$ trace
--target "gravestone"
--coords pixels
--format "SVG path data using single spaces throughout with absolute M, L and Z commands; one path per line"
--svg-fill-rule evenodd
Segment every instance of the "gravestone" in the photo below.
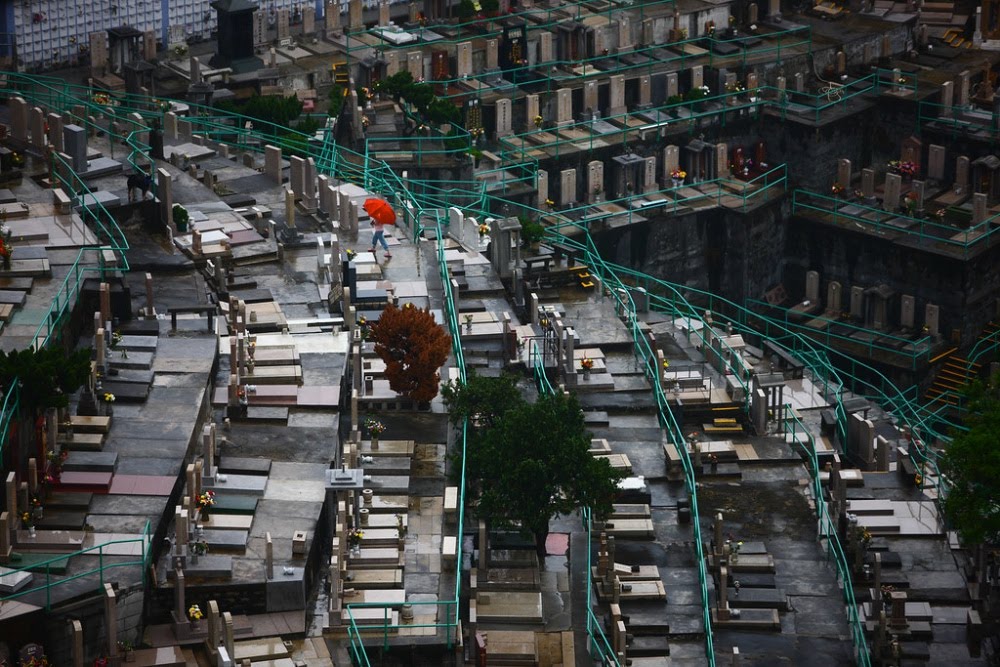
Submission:
M 851 183 L 851 161 L 847 159 L 839 159 L 837 165 L 837 183 L 838 183 L 845 188 L 849 188 Z
M 359 31 L 364 29 L 363 10 L 363 4 L 362 0 L 349 0 L 349 28 L 351 32 Z
M 631 50 L 633 46 L 631 30 L 631 25 L 628 14 L 623 12 L 619 14 L 618 23 L 618 48 L 619 52 Z
M 864 288 L 859 286 L 852 286 L 850 294 L 850 313 L 851 317 L 857 320 L 862 320 L 864 317 Z
M 325 4 L 324 13 L 325 27 L 328 34 L 339 33 L 341 26 L 340 22 L 341 4 L 340 0 L 326 0 Z
M 587 176 L 587 198 L 588 202 L 593 202 L 604 192 L 604 163 L 599 160 L 595 160 L 588 163 Z
M 930 144 L 928 151 L 928 161 L 927 178 L 933 181 L 942 181 L 944 178 L 944 172 L 946 153 L 945 147 L 938 145 Z
M 664 183 L 670 182 L 672 172 L 680 168 L 679 161 L 679 147 L 675 145 L 668 145 L 663 150 L 663 173 Z
M 47 142 L 47 134 L 45 130 L 45 112 L 39 107 L 33 107 L 29 113 L 29 124 L 31 132 L 31 140 L 34 147 L 43 153 Z
M 267 144 L 264 148 L 265 166 L 265 173 L 274 183 L 281 184 L 283 180 L 282 173 L 282 153 L 281 148 Z
M 931 336 L 937 338 L 940 332 L 939 325 L 940 310 L 938 306 L 930 303 L 925 306 L 924 326 L 927 328 L 927 333 Z
M 819 304 L 819 290 L 820 284 L 819 273 L 816 271 L 807 271 L 806 275 L 805 292 L 805 300 L 811 304 Z
M 826 312 L 833 317 L 839 317 L 841 311 L 842 303 L 841 305 L 842 289 L 841 284 L 837 281 L 831 281 L 828 285 L 827 294 Z
M 884 190 L 883 207 L 886 211 L 894 212 L 898 209 L 900 201 L 901 183 L 902 178 L 900 174 L 888 173 L 886 177 Z
M 626 113 L 625 100 L 625 82 L 624 75 L 612 75 L 609 80 L 609 101 L 608 116 L 617 116 Z
M 27 142 L 28 136 L 28 105 L 24 98 L 17 96 L 9 99 L 8 104 L 11 127 L 11 133 L 14 140 L 23 144 Z
M 539 116 L 539 96 L 536 94 L 529 94 L 525 96 L 525 129 L 529 131 L 536 129 L 535 118 Z
M 725 179 L 730 177 L 730 166 L 728 152 L 728 147 L 726 143 L 718 143 L 715 147 L 715 156 L 716 174 L 718 178 Z
M 512 100 L 504 98 L 497 101 L 496 106 L 496 137 L 503 137 L 512 134 Z
M 926 190 L 924 181 L 918 180 L 913 180 L 911 184 L 911 191 L 915 205 L 914 209 L 917 214 L 921 214 L 924 212 L 925 190 Z
M 988 213 L 988 196 L 984 193 L 974 193 L 972 196 L 972 203 L 973 207 L 972 214 L 972 222 L 974 226 L 986 220 Z
M 666 91 L 665 93 L 667 100 L 678 95 L 678 74 L 675 72 L 671 72 L 666 75 Z
M 494 39 L 488 39 L 486 42 L 486 70 L 495 70 L 499 68 L 498 45 L 498 40 Z
M 291 156 L 289 161 L 290 163 L 290 183 L 291 189 L 297 198 L 301 197 L 304 190 L 304 186 L 306 167 L 306 163 L 304 159 L 298 156 Z
M 961 194 L 967 192 L 969 185 L 969 177 L 970 161 L 968 157 L 963 155 L 958 157 L 956 161 L 956 174 L 953 189 L 956 194 Z
M 697 65 L 691 68 L 691 88 L 701 88 L 703 85 L 703 65 Z
M 548 172 L 541 168 L 536 174 L 536 208 L 543 211 L 545 208 L 545 202 L 549 199 L 548 186 Z
M 407 53 L 407 69 L 416 82 L 424 79 L 424 65 L 422 52 L 418 51 L 412 51 Z
M 87 171 L 88 164 L 87 157 L 87 135 L 85 129 L 74 124 L 64 126 L 64 141 L 65 151 L 71 158 L 74 171 L 78 173 L 82 173 Z
M 290 38 L 290 13 L 288 8 L 282 8 L 277 11 L 276 36 L 279 42 Z
M 553 34 L 544 28 L 538 38 L 538 60 L 539 64 L 545 64 L 551 62 L 553 59 Z
M 970 94 L 970 77 L 971 75 L 969 71 L 964 71 L 959 74 L 958 91 L 958 106 L 962 108 L 969 106 Z
M 915 300 L 913 296 L 904 294 L 901 298 L 900 305 L 900 325 L 907 329 L 912 329 L 914 325 L 915 311 Z
M 396 51 L 392 50 L 385 54 L 386 66 L 386 73 L 388 77 L 398 73 L 400 70 L 399 57 Z
M 804 75 L 801 71 L 794 74 L 794 83 L 795 91 L 799 93 L 803 93 L 805 89 Z
M 875 173 L 874 169 L 868 168 L 862 169 L 862 177 L 861 181 L 862 185 L 862 196 L 869 204 L 875 197 Z
M 390 3 L 386 0 L 381 0 L 378 5 L 379 14 L 378 15 L 378 25 L 382 27 L 388 27 L 390 23 Z
M 941 111 L 941 115 L 950 116 L 953 108 L 954 98 L 954 83 L 951 81 L 947 81 L 942 84 L 941 103 L 942 107 Z
M 777 94 L 779 102 L 784 102 L 786 97 L 787 82 L 786 77 L 782 76 L 777 76 L 776 81 Z
M 575 169 L 565 169 L 560 172 L 560 204 L 564 206 L 568 205 L 576 201 L 576 179 L 577 173 Z
M 585 114 L 591 114 L 598 109 L 598 90 L 596 81 L 592 80 L 584 82 L 583 95 L 583 108 Z M 589 120 L 592 118 L 588 115 L 585 120 Z
M 640 75 L 639 80 L 639 93 L 638 104 L 645 107 L 651 104 L 651 81 L 649 75 Z
M 49 113 L 47 117 L 48 127 L 48 143 L 52 145 L 54 150 L 59 153 L 64 152 L 63 139 L 63 118 L 61 114 L 53 113 Z
M 460 78 L 465 78 L 471 75 L 472 71 L 472 46 L 471 42 L 462 42 L 457 45 L 457 54 L 456 58 L 457 66 L 457 76 Z
M 836 53 L 836 73 L 839 75 L 846 73 L 846 54 L 841 50 Z
M 91 66 L 91 72 L 93 76 L 102 76 L 105 74 L 108 62 L 108 36 L 106 31 L 97 31 L 89 34 L 89 50 Z
M 656 180 L 656 168 L 657 160 L 655 156 L 647 156 L 643 166 L 643 185 L 642 192 L 646 194 L 657 191 L 658 187 Z
M 555 121 L 558 126 L 567 125 L 573 123 L 572 114 L 572 89 L 561 88 L 556 91 L 556 117 Z

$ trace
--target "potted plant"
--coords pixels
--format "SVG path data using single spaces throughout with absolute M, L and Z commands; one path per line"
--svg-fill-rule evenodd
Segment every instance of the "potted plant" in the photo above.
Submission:
M 586 357 L 581 360 L 581 367 L 583 371 L 584 380 L 589 381 L 590 374 L 593 367 L 594 363 L 593 359 Z
M 352 552 L 355 556 L 359 554 L 364 532 L 360 529 L 353 529 L 348 536 L 349 545 Z
M 173 205 L 172 213 L 173 221 L 179 233 L 184 233 L 187 231 L 190 217 L 185 207 L 178 204 Z
M 671 176 L 673 187 L 675 188 L 682 187 L 687 176 L 687 172 L 679 168 L 671 170 Z
M 33 512 L 27 511 L 22 513 L 21 518 L 22 527 L 27 528 L 30 538 L 34 538 L 36 535 L 36 531 L 34 523 L 34 517 Z
M 127 640 L 122 640 L 117 643 L 118 650 L 123 655 L 126 662 L 134 662 L 134 648 L 131 642 Z
M 193 630 L 197 629 L 199 622 L 204 616 L 204 615 L 198 604 L 192 604 L 188 610 L 188 616 L 190 620 L 191 628 Z
M 523 245 L 537 251 L 544 235 L 545 227 L 537 222 L 528 218 L 520 217 L 521 229 L 521 239 Z

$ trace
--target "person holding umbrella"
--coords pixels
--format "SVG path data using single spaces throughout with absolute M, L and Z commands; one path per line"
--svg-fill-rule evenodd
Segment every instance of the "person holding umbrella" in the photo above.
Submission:
M 385 225 L 389 225 L 394 224 L 396 218 L 395 213 L 391 206 L 386 201 L 374 198 L 366 200 L 363 206 L 364 210 L 370 215 L 373 232 L 371 250 L 377 260 L 377 247 L 380 242 L 385 252 L 385 258 L 388 259 L 392 257 L 386 240 L 384 236 L 385 229 Z

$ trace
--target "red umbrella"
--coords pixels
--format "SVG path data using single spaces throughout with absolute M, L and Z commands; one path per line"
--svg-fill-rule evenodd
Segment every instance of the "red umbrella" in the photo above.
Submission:
M 395 212 L 390 204 L 382 199 L 370 198 L 365 201 L 363 208 L 376 223 L 384 225 L 393 225 L 396 220 L 396 216 Z

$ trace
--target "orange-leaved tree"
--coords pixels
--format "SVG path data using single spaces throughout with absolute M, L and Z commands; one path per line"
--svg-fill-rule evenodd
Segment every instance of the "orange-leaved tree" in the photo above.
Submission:
M 450 351 L 451 339 L 444 328 L 436 323 L 430 311 L 416 308 L 407 303 L 402 309 L 390 304 L 383 310 L 377 323 L 372 326 L 370 339 L 374 342 L 375 353 L 386 363 L 386 376 L 390 383 L 390 388 L 403 396 L 419 402 L 428 402 L 438 394 L 440 381 L 438 371 L 445 362 Z

